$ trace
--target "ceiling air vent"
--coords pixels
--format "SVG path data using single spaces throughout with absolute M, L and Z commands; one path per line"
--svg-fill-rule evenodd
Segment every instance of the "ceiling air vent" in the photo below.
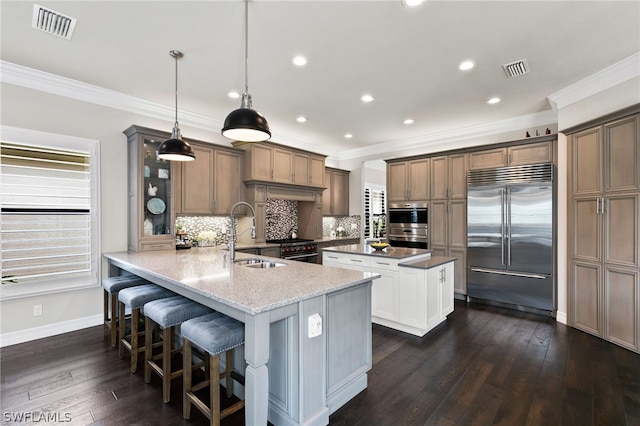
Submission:
M 530 70 L 526 59 L 522 59 L 520 60 L 505 64 L 502 66 L 508 78 L 519 76 L 529 72 Z
M 66 16 L 60 13 L 36 4 L 34 4 L 32 24 L 32 27 L 62 38 L 70 40 L 77 22 L 77 19 Z

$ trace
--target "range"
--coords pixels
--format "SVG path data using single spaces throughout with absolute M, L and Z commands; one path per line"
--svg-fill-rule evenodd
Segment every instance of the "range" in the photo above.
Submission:
M 313 240 L 298 238 L 291 238 L 287 239 L 283 239 L 267 240 L 267 243 L 279 244 L 280 246 L 281 258 L 286 259 L 312 263 L 316 263 L 318 252 L 317 244 Z

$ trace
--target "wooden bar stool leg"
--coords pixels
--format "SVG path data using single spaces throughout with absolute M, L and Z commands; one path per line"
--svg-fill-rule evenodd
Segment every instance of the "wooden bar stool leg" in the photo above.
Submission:
M 184 379 L 183 384 L 183 419 L 190 419 L 191 405 L 191 399 L 186 395 L 192 391 L 192 367 L 191 363 L 192 355 L 191 342 L 185 339 L 183 342 L 183 375 Z
M 110 327 L 111 347 L 115 347 L 117 343 L 117 339 L 118 315 L 117 311 L 118 311 L 117 307 L 118 305 L 117 294 L 113 293 L 115 294 L 111 294 L 111 314 Z
M 109 335 L 109 328 L 108 324 L 109 318 L 109 293 L 105 290 L 103 293 L 103 324 L 104 338 L 107 338 Z
M 226 351 L 226 366 L 225 370 L 226 386 L 226 393 L 227 397 L 231 397 L 233 394 L 233 385 L 234 381 L 231 375 L 233 368 L 234 361 L 233 360 L 233 351 Z
M 168 327 L 163 330 L 163 353 L 162 366 L 163 396 L 163 400 L 166 404 L 170 399 L 171 373 L 171 363 L 172 341 L 172 333 L 173 327 Z
M 125 311 L 125 307 L 124 303 L 120 302 L 119 312 L 118 327 L 118 333 L 120 342 L 124 339 L 126 335 L 126 326 Z M 124 344 L 120 343 L 119 348 L 119 358 L 122 359 L 124 358 Z M 131 325 L 133 328 L 133 323 Z
M 145 365 L 144 377 L 145 383 L 150 383 L 151 379 L 151 367 L 148 362 L 152 359 L 153 347 L 152 337 L 153 333 L 153 322 L 147 317 L 145 317 Z
M 138 328 L 140 319 L 139 317 L 140 309 L 132 309 L 131 326 L 131 373 L 136 373 L 137 369 L 138 359 L 138 355 L 140 351 L 139 342 L 139 337 Z M 146 350 L 146 346 L 142 349 Z
M 210 355 L 209 358 L 210 376 L 210 380 L 209 384 L 210 390 L 211 425 L 220 426 L 220 403 L 219 360 L 219 355 Z

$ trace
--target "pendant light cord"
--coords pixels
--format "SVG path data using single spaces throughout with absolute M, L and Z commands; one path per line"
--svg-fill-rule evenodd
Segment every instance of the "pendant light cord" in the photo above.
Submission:
M 248 94 L 248 18 L 248 0 L 245 0 L 245 90 L 244 94 Z
M 178 59 L 181 55 L 180 53 L 176 51 L 172 51 L 171 53 L 175 60 L 175 127 L 178 127 Z

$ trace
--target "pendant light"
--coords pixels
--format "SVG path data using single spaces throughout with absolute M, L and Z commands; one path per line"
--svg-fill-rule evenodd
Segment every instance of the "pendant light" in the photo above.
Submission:
M 226 117 L 222 131 L 222 135 L 227 138 L 234 140 L 248 142 L 259 142 L 268 140 L 271 136 L 268 123 L 266 118 L 252 108 L 252 99 L 248 91 L 248 0 L 245 0 L 245 89 L 242 98 L 240 108 L 233 111 Z
M 160 145 L 157 152 L 157 157 L 162 160 L 179 161 L 191 161 L 195 160 L 195 155 L 190 145 L 182 139 L 180 130 L 178 126 L 178 60 L 183 57 L 183 53 L 176 50 L 172 50 L 168 53 L 175 59 L 175 122 L 171 137 Z

